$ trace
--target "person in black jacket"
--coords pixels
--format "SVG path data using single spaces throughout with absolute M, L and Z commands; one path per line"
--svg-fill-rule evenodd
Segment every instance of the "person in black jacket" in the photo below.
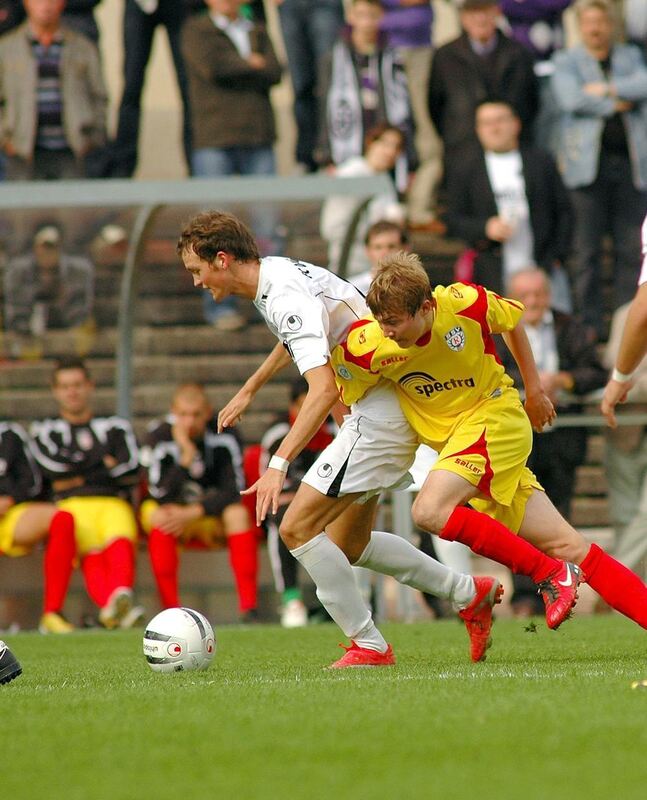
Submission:
M 561 268 L 569 254 L 573 219 L 569 198 L 551 156 L 545 151 L 520 143 L 521 120 L 509 103 L 499 99 L 483 101 L 476 109 L 476 131 L 480 147 L 471 157 L 461 160 L 451 171 L 447 200 L 447 215 L 448 233 L 465 241 L 475 254 L 473 281 L 502 294 L 508 278 L 516 271 L 532 264 L 543 267 L 555 282 L 555 303 L 561 310 L 569 310 L 570 296 L 565 275 Z
M 252 524 L 248 510 L 240 501 L 240 492 L 244 487 L 242 451 L 237 434 L 232 428 L 219 435 L 213 412 L 203 386 L 188 382 L 178 387 L 174 393 L 170 414 L 166 419 L 153 424 L 140 455 L 141 464 L 147 469 L 148 497 L 142 504 L 140 515 L 143 529 L 147 533 L 151 564 L 163 607 L 180 606 L 178 589 L 179 545 L 195 542 L 205 548 L 227 546 L 237 588 L 242 621 L 254 621 L 257 615 L 257 530 Z
M 574 317 L 551 308 L 550 284 L 545 272 L 535 267 L 517 272 L 510 280 L 507 295 L 523 302 L 525 307 L 522 323 L 531 345 L 543 387 L 560 414 L 580 413 L 582 397 L 605 384 L 607 372 L 597 355 L 595 331 Z M 540 433 L 533 433 L 533 445 L 528 464 L 563 517 L 570 519 L 577 469 L 585 460 L 588 432 L 585 427 L 561 427 L 557 426 Z M 515 592 L 511 603 L 520 609 L 532 604 L 531 593 L 536 596 L 536 587 L 514 575 Z M 518 368 L 507 347 L 501 347 L 499 352 L 506 370 L 519 388 L 523 385 Z M 543 607 L 539 603 L 535 613 L 541 613 Z

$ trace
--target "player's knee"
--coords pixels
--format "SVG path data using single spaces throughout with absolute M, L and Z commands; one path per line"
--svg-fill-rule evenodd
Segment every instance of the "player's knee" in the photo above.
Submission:
M 222 520 L 225 531 L 227 535 L 248 530 L 252 524 L 250 516 L 246 507 L 238 502 L 225 507 L 222 513 Z
M 279 527 L 279 534 L 288 549 L 292 550 L 306 543 L 308 538 L 303 531 L 303 527 L 298 525 L 292 515 L 290 515 L 288 510 Z
M 560 560 L 571 562 L 578 564 L 584 559 L 589 549 L 589 545 L 580 533 L 572 529 L 573 530 L 556 536 L 545 546 L 544 551 L 549 555 Z
M 434 534 L 439 534 L 444 527 L 449 515 L 440 508 L 429 502 L 427 498 L 422 498 L 419 494 L 412 506 L 412 517 L 416 526 L 424 530 Z

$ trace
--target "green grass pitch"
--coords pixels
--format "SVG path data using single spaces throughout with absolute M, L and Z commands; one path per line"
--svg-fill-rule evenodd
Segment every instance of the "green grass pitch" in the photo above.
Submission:
M 23 676 L 0 689 L 0 797 L 7 800 L 172 800 L 215 798 L 227 800 L 347 800 L 431 798 L 441 800 L 630 800 L 647 797 L 647 689 L 631 689 L 631 681 L 647 678 L 646 633 L 623 618 L 577 618 L 554 634 L 539 619 L 534 633 L 526 621 L 499 619 L 494 628 L 495 643 L 486 663 L 472 665 L 467 657 L 467 637 L 458 622 L 382 625 L 399 658 L 396 668 L 326 671 L 321 668 L 340 655 L 338 630 L 330 624 L 290 631 L 274 626 L 224 627 L 217 629 L 217 655 L 209 670 L 199 673 L 153 674 L 142 657 L 141 631 L 79 633 L 64 638 L 25 633 L 5 637 L 23 665 Z

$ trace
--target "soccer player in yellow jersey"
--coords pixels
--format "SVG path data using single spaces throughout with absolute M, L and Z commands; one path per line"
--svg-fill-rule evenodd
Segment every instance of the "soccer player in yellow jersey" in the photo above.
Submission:
M 345 342 L 333 351 L 333 363 L 345 404 L 354 403 L 383 377 L 394 383 L 406 418 L 422 440 L 440 453 L 412 508 L 415 524 L 446 539 L 462 541 L 480 554 L 507 563 L 505 537 L 496 536 L 504 527 L 517 533 L 545 552 L 570 562 L 559 580 L 563 586 L 583 578 L 613 607 L 647 629 L 647 588 L 641 580 L 595 544 L 591 545 L 559 514 L 526 464 L 532 443 L 531 426 L 537 430 L 552 422 L 556 412 L 541 386 L 528 341 L 519 323 L 523 306 L 476 285 L 455 284 L 432 291 L 427 274 L 415 254 L 398 253 L 383 260 L 366 298 L 374 318 L 356 322 Z M 501 333 L 520 367 L 526 391 L 525 412 L 516 389 L 498 359 L 492 336 Z

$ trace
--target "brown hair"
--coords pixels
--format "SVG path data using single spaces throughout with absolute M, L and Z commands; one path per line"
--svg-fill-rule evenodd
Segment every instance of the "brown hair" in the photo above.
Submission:
M 82 359 L 78 357 L 64 357 L 56 361 L 56 362 L 51 374 L 51 385 L 56 386 L 58 376 L 61 371 L 70 370 L 80 370 L 88 381 L 92 381 L 92 376 L 90 370 Z
M 222 251 L 231 255 L 239 261 L 251 261 L 260 259 L 259 251 L 251 231 L 242 221 L 232 214 L 216 210 L 212 210 L 199 214 L 187 223 L 182 231 L 177 244 L 177 251 L 180 256 L 192 249 L 199 258 L 213 265 L 218 252 Z
M 387 122 L 382 122 L 375 125 L 368 130 L 364 137 L 364 152 L 366 152 L 370 146 L 372 144 L 383 136 L 386 132 L 392 132 L 396 134 L 400 137 L 400 149 L 404 150 L 406 143 L 406 139 L 404 131 L 400 128 Z
M 432 290 L 428 276 L 417 254 L 400 251 L 386 257 L 379 263 L 376 274 L 370 286 L 366 300 L 371 311 L 376 317 L 405 312 L 410 316 L 414 316 L 421 307 L 424 301 L 432 299 Z
M 398 233 L 401 245 L 408 245 L 409 241 L 408 235 L 404 227 L 396 223 L 389 220 L 382 219 L 372 224 L 367 231 L 364 240 L 365 245 L 369 245 L 373 238 L 374 237 L 389 232 L 393 232 Z

